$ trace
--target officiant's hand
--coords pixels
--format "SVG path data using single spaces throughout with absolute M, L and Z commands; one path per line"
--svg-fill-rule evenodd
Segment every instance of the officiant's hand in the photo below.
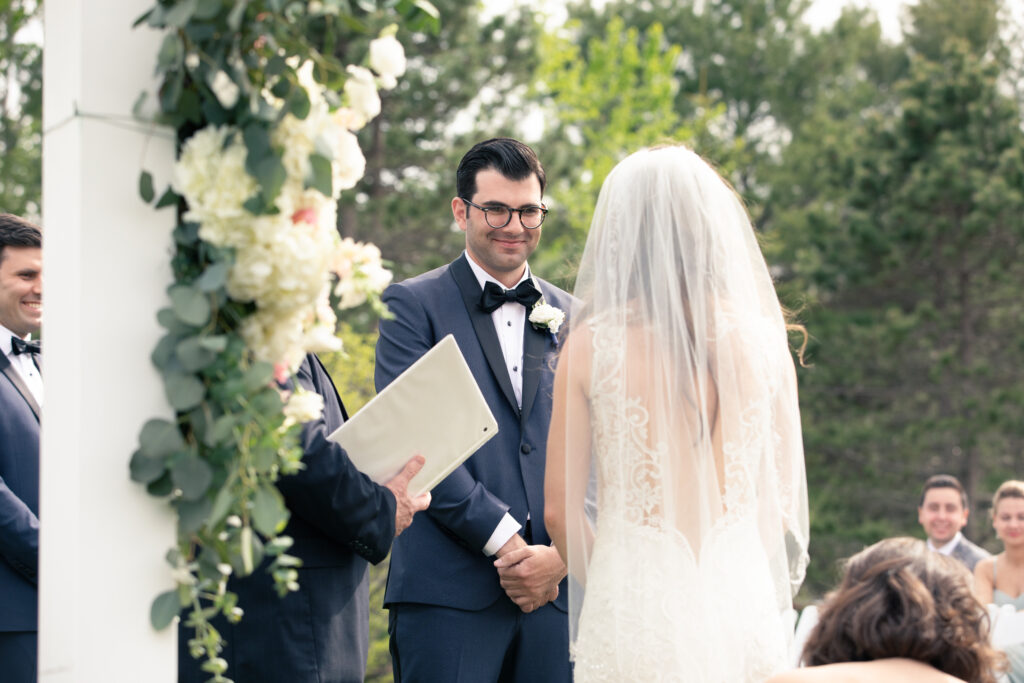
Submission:
M 383 485 L 395 495 L 396 503 L 395 536 L 396 537 L 412 523 L 414 514 L 419 511 L 427 509 L 431 500 L 431 494 L 427 492 L 415 497 L 410 496 L 408 490 L 409 481 L 424 467 L 425 459 L 420 455 L 415 455 L 397 475 Z
M 527 545 L 520 535 L 514 535 L 497 553 L 498 558 L 494 564 L 498 571 L 501 585 L 509 597 L 525 613 L 529 613 L 556 598 L 558 594 L 558 584 L 566 574 L 566 568 L 555 547 L 543 545 Z

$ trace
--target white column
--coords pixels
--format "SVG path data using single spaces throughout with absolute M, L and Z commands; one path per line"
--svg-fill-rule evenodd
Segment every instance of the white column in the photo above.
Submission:
M 162 35 L 143 27 L 133 30 L 130 25 L 154 0 L 46 0 L 45 10 L 43 214 L 44 274 L 45 399 L 41 461 L 40 682 L 143 681 L 158 683 L 175 681 L 176 636 L 173 628 L 157 634 L 148 624 L 151 599 L 172 585 L 163 554 L 173 542 L 175 524 L 168 508 L 130 480 L 128 466 L 142 423 L 151 417 L 172 415 L 148 356 L 161 334 L 154 315 L 166 300 L 174 209 L 156 212 L 137 198 L 137 178 L 143 166 L 152 171 L 160 189 L 166 185 L 174 153 L 169 130 L 146 130 L 130 121 L 131 108 L 140 90 L 154 88 L 153 70 Z

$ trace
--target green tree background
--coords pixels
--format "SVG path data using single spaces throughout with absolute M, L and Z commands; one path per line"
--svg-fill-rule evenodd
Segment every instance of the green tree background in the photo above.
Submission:
M 525 8 L 490 17 L 478 3 L 438 0 L 443 26 L 438 34 L 400 33 L 409 55 L 409 73 L 383 99 L 383 114 L 360 134 L 369 165 L 365 180 L 342 200 L 339 228 L 344 235 L 378 243 L 400 280 L 451 260 L 462 248 L 462 234 L 453 231 L 449 205 L 458 158 L 476 140 L 500 134 L 527 135 L 523 120 L 543 120 L 541 136 L 531 140 L 548 169 L 550 214 L 541 247 L 530 263 L 537 272 L 570 288 L 598 189 L 607 171 L 631 150 L 672 139 L 690 144 L 722 170 L 746 200 L 784 303 L 794 309 L 811 334 L 809 367 L 798 370 L 811 510 L 811 568 L 798 603 L 814 602 L 835 581 L 838 560 L 885 536 L 920 533 L 915 514 L 920 484 L 930 474 L 949 471 L 965 481 L 971 496 L 970 537 L 998 551 L 988 523 L 986 499 L 1005 478 L 1024 476 L 1024 253 L 1024 32 L 1000 0 L 921 0 L 905 14 L 902 39 L 887 39 L 871 11 L 847 8 L 831 26 L 813 29 L 803 19 L 810 0 L 687 0 L 611 1 L 599 9 L 586 2 L 569 3 L 570 22 L 558 27 Z M 0 134 L 0 202 L 4 211 L 39 213 L 39 47 L 15 42 L 12 36 L 39 11 L 32 0 L 0 1 L 0 93 L 20 92 L 17 108 L 6 95 Z M 343 333 L 346 353 L 325 360 L 351 413 L 371 398 L 375 325 L 369 311 L 355 314 Z M 391 681 L 382 596 L 387 564 L 372 569 L 370 681 Z

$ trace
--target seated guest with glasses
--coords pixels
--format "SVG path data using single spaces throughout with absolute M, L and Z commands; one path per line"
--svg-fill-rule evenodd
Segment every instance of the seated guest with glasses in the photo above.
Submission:
M 465 252 L 448 265 L 389 287 L 382 296 L 394 318 L 381 321 L 376 354 L 376 386 L 381 390 L 446 335 L 453 334 L 500 428 L 497 434 L 433 490 L 430 513 L 418 517 L 394 545 L 384 603 L 389 610 L 390 645 L 396 682 L 493 683 L 497 681 L 567 683 L 571 680 L 566 611 L 565 568 L 545 528 L 543 489 L 547 434 L 551 410 L 553 363 L 558 348 L 554 334 L 571 304 L 571 296 L 533 275 L 526 260 L 538 245 L 546 212 L 543 202 L 545 173 L 533 150 L 519 141 L 498 137 L 475 145 L 463 158 L 456 173 L 456 195 L 450 203 L 454 219 L 465 236 Z
M 955 559 L 930 551 L 923 541 L 906 537 L 882 540 L 849 559 L 841 585 L 828 596 L 802 653 L 806 668 L 772 677 L 767 683 L 814 683 L 818 682 L 873 683 L 900 682 L 931 683 L 996 683 L 995 670 L 1003 668 L 1003 656 L 989 645 L 989 620 L 985 607 L 973 596 L 969 572 Z

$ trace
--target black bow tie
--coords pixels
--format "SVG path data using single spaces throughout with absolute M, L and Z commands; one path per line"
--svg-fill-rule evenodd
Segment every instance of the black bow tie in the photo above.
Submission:
M 26 341 L 18 337 L 12 336 L 12 355 L 19 355 L 25 353 L 30 353 L 34 355 L 40 354 L 41 350 L 41 343 L 38 341 Z
M 517 302 L 528 308 L 532 307 L 542 297 L 541 293 L 534 285 L 530 278 L 520 283 L 516 288 L 507 290 L 495 282 L 487 282 L 484 287 L 480 302 L 481 309 L 487 313 L 491 313 L 504 304 L 510 302 Z

